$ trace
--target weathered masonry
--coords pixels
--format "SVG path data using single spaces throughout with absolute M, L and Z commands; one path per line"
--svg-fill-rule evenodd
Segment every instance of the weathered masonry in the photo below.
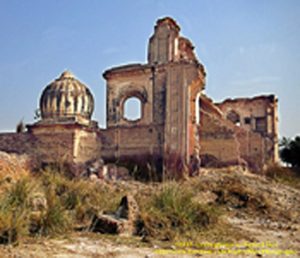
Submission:
M 180 173 L 187 170 L 197 170 L 201 160 L 201 166 L 224 166 L 236 164 L 248 166 L 255 170 L 259 170 L 266 164 L 278 161 L 278 128 L 277 99 L 274 95 L 225 100 L 221 103 L 215 103 L 203 93 L 206 75 L 204 67 L 197 59 L 192 42 L 180 35 L 180 28 L 172 18 L 167 17 L 158 20 L 148 44 L 148 59 L 146 64 L 133 64 L 112 68 L 102 73 L 107 83 L 107 112 L 106 117 L 107 127 L 103 129 L 99 128 L 97 122 L 91 120 L 94 107 L 94 100 L 90 90 L 69 72 L 65 72 L 44 89 L 40 101 L 41 119 L 34 124 L 27 126 L 28 130 L 23 133 L 0 134 L 0 150 L 11 152 L 26 153 L 37 156 L 45 162 L 52 162 L 59 159 L 72 164 L 81 164 L 100 158 L 107 162 L 118 162 L 124 164 L 134 164 L 158 170 L 176 170 Z M 130 120 L 127 115 L 127 104 L 133 100 L 139 103 L 139 116 Z

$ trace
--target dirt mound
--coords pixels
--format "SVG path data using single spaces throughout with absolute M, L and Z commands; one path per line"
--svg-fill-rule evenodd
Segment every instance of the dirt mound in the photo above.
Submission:
M 192 255 L 179 255 L 186 244 L 194 243 L 193 250 L 198 250 L 202 244 L 217 246 L 209 257 L 220 257 L 215 253 L 225 247 L 230 251 L 243 250 L 253 251 L 255 256 L 264 257 L 263 248 L 267 251 L 293 250 L 294 255 L 288 257 L 297 257 L 300 253 L 300 188 L 294 185 L 292 181 L 281 181 L 261 175 L 253 174 L 238 167 L 220 169 L 202 169 L 199 176 L 176 182 L 152 183 L 143 183 L 135 181 L 109 181 L 89 182 L 83 181 L 85 191 L 89 192 L 101 188 L 106 189 L 98 195 L 105 195 L 104 200 L 108 203 L 102 207 L 107 210 L 114 199 L 113 194 L 132 194 L 135 198 L 140 209 L 145 228 L 150 227 L 152 233 L 145 236 L 121 237 L 117 235 L 99 234 L 83 232 L 74 232 L 62 239 L 54 239 L 24 240 L 16 247 L 0 247 L 3 257 L 8 257 L 21 254 L 25 257 L 41 257 L 41 254 L 52 257 L 161 257 L 157 250 L 168 251 L 174 254 L 167 257 L 196 257 Z M 216 222 L 209 223 L 204 227 L 196 227 L 199 218 L 194 216 L 199 211 L 198 207 L 204 210 L 209 222 L 216 218 Z M 157 233 L 168 236 L 161 240 L 157 237 Z M 90 184 L 97 188 L 88 188 Z M 228 254 L 222 257 L 234 257 Z M 241 255 L 235 257 L 250 257 Z M 223 247 L 217 247 L 222 243 Z
M 262 243 L 271 242 L 277 245 L 279 249 L 291 249 L 299 251 L 300 237 L 300 190 L 292 180 L 292 177 L 287 181 L 276 180 L 262 175 L 258 175 L 232 167 L 234 168 L 204 170 L 199 177 L 191 182 L 194 188 L 202 189 L 199 193 L 204 192 L 210 196 L 211 202 L 215 202 L 226 209 L 223 218 L 230 227 L 237 233 L 241 233 L 245 236 L 245 240 Z M 293 177 L 295 181 L 300 181 L 300 177 Z
M 199 178 L 195 179 L 192 183 L 197 188 L 214 193 L 216 197 L 215 201 L 221 205 L 227 206 L 228 210 L 233 210 L 248 217 L 262 217 L 278 221 L 300 223 L 300 204 L 300 190 L 288 184 L 280 183 L 270 178 L 261 175 L 257 175 L 236 167 L 231 168 L 208 170 L 203 171 Z

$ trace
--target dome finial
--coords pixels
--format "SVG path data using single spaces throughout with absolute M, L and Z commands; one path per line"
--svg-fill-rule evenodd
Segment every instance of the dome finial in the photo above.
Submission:
M 70 71 L 66 70 L 61 74 L 61 75 L 59 79 L 72 78 L 74 78 L 74 76 Z

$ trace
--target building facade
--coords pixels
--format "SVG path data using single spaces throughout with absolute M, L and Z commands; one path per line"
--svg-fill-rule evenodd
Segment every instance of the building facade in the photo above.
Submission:
M 224 166 L 235 164 L 248 166 L 255 170 L 260 169 L 266 164 L 278 161 L 278 129 L 277 100 L 274 95 L 251 98 L 229 99 L 216 104 L 203 93 L 205 86 L 205 69 L 196 56 L 191 41 L 180 35 L 180 27 L 172 18 L 166 17 L 157 21 L 148 45 L 148 59 L 146 64 L 132 64 L 113 68 L 105 71 L 103 75 L 106 80 L 107 94 L 106 129 L 98 128 L 97 122 L 91 120 L 94 107 L 94 99 L 88 88 L 67 71 L 45 88 L 40 99 L 41 116 L 39 121 L 32 125 L 27 125 L 28 131 L 21 133 L 0 134 L 0 150 L 8 152 L 26 153 L 36 156 L 45 163 L 59 160 L 73 164 L 81 164 L 102 158 L 106 163 L 113 162 L 129 166 L 135 165 L 159 171 L 172 170 L 181 173 L 188 170 L 192 173 L 198 169 L 201 160 L 202 166 Z M 126 103 L 132 99 L 138 100 L 140 107 L 140 116 L 136 119 L 129 119 L 126 113 Z

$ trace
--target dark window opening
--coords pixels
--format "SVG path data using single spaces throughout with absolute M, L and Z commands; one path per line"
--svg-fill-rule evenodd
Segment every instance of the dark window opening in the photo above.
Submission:
M 259 117 L 257 118 L 256 119 L 256 128 L 255 126 L 256 131 L 261 132 L 265 132 L 267 131 L 267 127 L 266 118 L 264 117 Z
M 247 117 L 245 118 L 244 119 L 244 123 L 247 124 L 251 124 L 251 118 Z

